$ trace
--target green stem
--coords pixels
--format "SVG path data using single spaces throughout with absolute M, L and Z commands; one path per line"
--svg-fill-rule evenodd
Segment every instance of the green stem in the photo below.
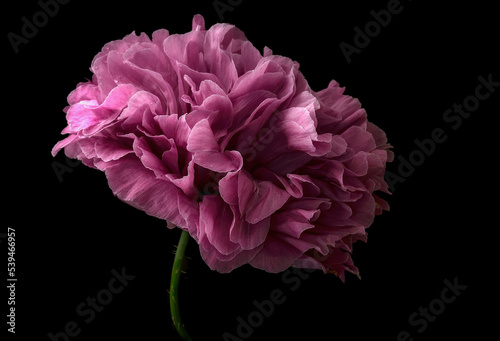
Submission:
M 177 330 L 179 334 L 183 339 L 188 341 L 192 341 L 181 319 L 179 308 L 178 295 L 178 291 L 179 283 L 181 275 L 181 270 L 184 258 L 185 251 L 189 238 L 189 234 L 187 231 L 183 231 L 180 238 L 175 255 L 174 262 L 172 270 L 170 288 L 170 302 L 171 314 L 174 325 Z

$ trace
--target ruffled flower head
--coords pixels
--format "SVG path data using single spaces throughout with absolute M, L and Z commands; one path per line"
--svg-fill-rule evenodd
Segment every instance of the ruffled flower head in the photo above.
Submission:
M 209 267 L 220 272 L 229 272 L 246 263 L 269 272 L 279 272 L 291 267 L 314 268 L 333 273 L 344 279 L 344 271 L 359 273 L 351 258 L 353 242 L 366 239 L 366 229 L 388 204 L 373 193 L 377 191 L 389 192 L 384 177 L 386 163 L 394 158 L 383 131 L 368 121 L 366 113 L 357 99 L 344 94 L 344 89 L 334 80 L 324 90 L 313 92 L 299 69 L 299 64 L 286 57 L 275 55 L 266 47 L 262 55 L 237 27 L 227 24 L 217 24 L 206 30 L 202 16 L 195 15 L 191 33 L 170 35 L 165 29 L 155 31 L 152 36 L 131 34 L 120 40 L 107 43 L 91 62 L 92 80 L 78 85 L 68 97 L 69 106 L 65 108 L 68 125 L 61 133 L 70 135 L 54 146 L 53 155 L 63 148 L 67 156 L 81 160 L 85 165 L 103 171 L 114 194 L 123 201 L 151 215 L 167 221 L 170 228 L 177 227 L 189 232 L 199 245 L 202 257 Z

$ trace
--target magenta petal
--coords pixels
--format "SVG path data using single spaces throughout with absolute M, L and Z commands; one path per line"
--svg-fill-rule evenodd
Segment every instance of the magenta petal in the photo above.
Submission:
M 346 152 L 348 146 L 346 141 L 342 137 L 338 135 L 333 135 L 335 136 L 332 136 L 331 144 L 331 148 L 330 152 L 325 155 L 328 158 L 332 158 L 340 156 Z
M 230 238 L 230 230 L 235 223 L 235 219 L 229 206 L 222 201 L 219 196 L 204 196 L 203 200 L 200 204 L 200 228 L 204 229 L 204 231 L 210 244 L 214 246 L 221 254 L 227 255 L 233 252 L 238 248 L 238 244 L 231 241 Z
M 317 196 L 321 191 L 309 176 L 307 175 L 287 174 L 288 180 L 280 176 L 276 176 L 280 181 L 290 195 L 296 198 L 301 198 L 304 194 L 304 184 L 310 184 L 308 187 L 308 195 L 312 195 Z
M 176 147 L 186 149 L 188 139 L 191 134 L 191 129 L 187 123 L 185 116 L 170 115 L 168 116 L 162 115 L 160 116 L 155 116 L 154 119 L 157 123 L 159 127 L 161 132 L 167 137 L 173 139 L 176 143 Z
M 286 75 L 281 67 L 275 62 L 268 60 L 262 61 L 262 62 L 258 64 L 254 71 L 246 73 L 237 79 L 231 91 L 232 98 L 236 98 L 248 93 L 260 90 L 265 90 L 271 93 L 276 94 L 288 89 L 283 88 L 287 79 Z
M 206 32 L 202 30 L 197 30 L 184 34 L 173 34 L 166 38 L 163 43 L 163 49 L 168 58 L 188 66 L 200 66 L 197 55 L 200 51 Z
M 238 205 L 238 172 L 230 172 L 219 181 L 219 191 L 221 196 L 226 203 L 233 206 Z
M 205 151 L 203 152 L 195 153 L 193 159 L 195 163 L 207 169 L 217 172 L 229 172 L 236 171 L 241 168 L 243 162 L 241 156 L 238 152 L 234 151 L 226 151 L 222 153 L 214 151 Z
M 202 80 L 199 84 L 199 89 L 196 88 L 196 84 L 190 77 L 186 75 L 185 78 L 190 81 L 191 89 L 193 93 L 192 97 L 196 104 L 202 104 L 209 96 L 216 95 L 228 98 L 226 92 L 215 82 L 209 79 Z M 230 100 L 228 105 L 232 105 Z M 222 105 L 226 105 L 224 102 Z
M 269 181 L 257 181 L 257 189 L 252 198 L 251 205 L 246 212 L 245 219 L 250 223 L 256 223 L 269 216 L 283 206 L 290 196 L 286 191 L 281 189 Z
M 64 132 L 77 132 L 81 130 L 94 125 L 101 121 L 106 116 L 102 116 L 94 110 L 100 106 L 96 100 L 85 100 L 87 101 L 82 101 L 74 105 L 68 110 L 67 115 L 68 125 L 70 128 L 70 130 Z
M 242 217 L 248 222 L 254 224 L 269 216 L 283 206 L 290 196 L 286 191 L 281 189 L 269 181 L 254 180 L 248 173 L 241 171 L 238 175 L 238 200 L 239 211 Z
M 152 172 L 142 166 L 141 162 L 134 156 L 126 156 L 116 162 L 105 170 L 109 185 L 115 195 L 123 201 L 131 205 L 144 211 L 148 214 L 169 221 L 182 228 L 191 230 L 197 228 L 191 224 L 198 215 L 197 205 L 193 202 L 186 200 L 183 193 L 177 187 L 170 183 L 162 180 L 157 180 Z M 165 198 L 170 198 L 166 202 Z M 183 206 L 178 206 L 180 202 Z
M 227 96 L 215 95 L 211 95 L 204 100 L 201 107 L 212 112 L 213 113 L 209 115 L 208 120 L 212 129 L 214 133 L 215 138 L 219 138 L 225 136 L 229 127 L 230 127 L 232 123 L 233 109 L 231 101 L 229 100 Z
M 254 180 L 246 171 L 238 172 L 237 191 L 239 212 L 241 216 L 244 216 L 248 207 L 250 207 L 257 188 L 256 182 Z
M 196 152 L 213 151 L 219 151 L 219 146 L 212 131 L 209 123 L 207 119 L 205 119 L 200 121 L 193 127 L 190 135 L 188 141 L 187 149 L 191 152 L 196 153 Z
M 283 271 L 290 267 L 300 256 L 304 254 L 305 250 L 297 248 L 288 243 L 285 238 L 279 238 L 273 235 L 275 234 L 270 234 L 265 243 L 262 249 L 250 262 L 251 265 L 257 268 L 273 273 L 275 273 Z
M 111 77 L 120 84 L 134 84 L 138 90 L 146 90 L 161 100 L 162 107 L 162 111 L 168 113 L 177 113 L 179 107 L 172 86 L 162 77 L 161 73 L 155 70 L 143 69 L 124 59 L 124 56 L 112 51 L 108 56 L 108 70 Z
M 131 97 L 127 104 L 127 106 L 122 112 L 118 118 L 120 120 L 121 128 L 125 131 L 133 131 L 136 127 L 141 125 L 144 121 L 146 115 L 148 115 L 147 111 L 149 111 L 151 116 L 158 114 L 161 114 L 161 107 L 160 100 L 154 95 L 148 92 L 144 91 L 138 91 Z
M 278 232 L 286 234 L 296 238 L 300 238 L 301 234 L 306 230 L 310 229 L 314 227 L 314 225 L 311 221 L 315 217 L 320 214 L 321 210 L 311 210 L 295 209 L 293 210 L 289 210 L 285 212 L 279 213 L 273 218 L 273 225 L 272 230 Z
M 263 247 L 261 244 L 260 246 L 254 249 L 250 250 L 240 250 L 236 251 L 230 255 L 226 256 L 222 255 L 214 249 L 204 250 L 206 249 L 200 246 L 200 253 L 203 259 L 208 266 L 213 270 L 215 270 L 221 273 L 228 273 L 236 268 L 248 263 L 258 254 Z
M 353 212 L 353 214 L 350 219 L 359 225 L 367 227 L 370 226 L 372 221 L 373 221 L 376 209 L 375 200 L 371 194 L 365 193 L 360 199 L 350 205 Z
M 96 100 L 82 101 L 72 106 L 67 112 L 67 116 L 69 132 L 78 132 L 83 131 L 83 135 L 92 135 L 104 126 L 109 123 L 119 115 L 121 111 L 126 105 L 128 100 L 136 90 L 132 85 L 120 85 L 113 89 L 100 106 Z
M 192 198 L 194 200 L 199 197 L 198 190 L 195 188 L 194 183 L 195 170 L 194 169 L 194 162 L 190 161 L 187 168 L 187 175 L 181 176 L 182 175 L 167 174 L 165 175 L 171 182 L 182 190 L 188 198 Z
M 258 50 L 254 47 L 252 43 L 248 41 L 242 41 L 240 47 L 241 54 L 233 54 L 233 60 L 237 68 L 239 77 L 246 72 L 255 68 L 259 61 L 262 57 Z M 229 48 L 234 47 L 230 45 Z M 233 40 L 231 43 L 235 42 Z
M 156 45 L 161 46 L 163 45 L 163 41 L 169 36 L 169 34 L 168 30 L 164 29 L 160 29 L 155 31 L 152 33 L 152 40 Z
M 317 93 L 319 99 L 327 106 L 337 111 L 342 113 L 343 118 L 350 116 L 356 112 L 361 108 L 361 104 L 358 99 L 343 94 L 345 90 L 345 88 L 339 86 L 338 82 L 332 80 L 326 89 L 322 90 Z
M 225 39 L 233 37 L 244 38 L 243 33 L 233 26 L 226 24 L 216 24 L 210 28 L 207 32 L 203 47 L 204 51 L 205 63 L 210 66 L 207 71 L 216 75 L 223 86 L 223 88 L 227 93 L 231 89 L 233 84 L 238 78 L 238 73 L 231 57 L 223 50 L 221 48 L 222 43 Z
M 195 31 L 201 31 L 205 30 L 205 22 L 203 16 L 199 14 L 197 14 L 193 16 L 192 25 L 192 30 Z
M 366 175 L 369 169 L 368 154 L 364 152 L 359 152 L 347 161 L 344 164 L 346 168 L 346 174 L 350 175 L 354 175 L 358 177 Z
M 219 151 L 219 146 L 211 129 L 208 120 L 204 119 L 196 124 L 192 130 L 188 142 L 187 149 L 194 154 L 193 159 L 195 163 L 205 168 L 218 172 L 230 172 L 235 171 L 241 168 L 243 164 L 243 161 L 240 153 L 236 151 Z
M 87 101 L 96 99 L 99 95 L 99 89 L 94 83 L 90 82 L 80 83 L 78 84 L 76 89 L 69 94 L 67 98 L 68 103 L 71 105 L 78 103 L 82 101 Z
M 58 142 L 53 148 L 51 152 L 52 156 L 54 156 L 55 157 L 60 150 L 64 148 L 76 139 L 77 139 L 77 135 L 69 135 L 69 136 Z
M 341 136 L 347 142 L 348 146 L 356 151 L 371 151 L 377 147 L 374 140 L 372 134 L 361 128 L 357 126 L 352 126 L 345 131 Z
M 131 148 L 117 141 L 111 141 L 100 139 L 95 143 L 95 150 L 96 156 L 105 162 L 117 160 L 126 155 L 133 152 Z
M 169 171 L 167 167 L 163 161 L 152 151 L 145 137 L 135 139 L 133 146 L 134 151 L 141 161 L 144 167 L 154 172 L 157 178 L 162 178 Z M 166 137 L 162 136 L 157 138 L 156 144 L 160 148 L 166 150 L 171 148 L 170 143 Z
M 278 156 L 268 163 L 268 168 L 274 171 L 277 175 L 284 176 L 295 171 L 299 168 L 305 165 L 312 160 L 314 160 L 312 156 L 306 153 L 294 152 L 290 153 L 286 153 L 282 155 Z
M 278 126 L 278 130 L 282 131 L 283 135 L 287 137 L 286 142 L 287 151 L 299 151 L 309 153 L 313 153 L 316 149 L 310 136 L 308 132 L 301 126 L 297 123 L 292 121 L 283 121 Z
M 236 219 L 235 223 L 232 227 L 230 231 L 230 240 L 236 243 L 238 243 L 243 250 L 251 250 L 261 245 L 266 239 L 270 226 L 271 221 L 270 217 L 268 217 L 254 224 L 249 223 L 243 219 Z

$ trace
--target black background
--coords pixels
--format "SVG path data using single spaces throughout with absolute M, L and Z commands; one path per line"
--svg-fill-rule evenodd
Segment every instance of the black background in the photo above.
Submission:
M 237 25 L 260 51 L 267 45 L 276 53 L 297 60 L 312 89 L 319 91 L 333 78 L 346 88 L 346 93 L 360 99 L 371 120 L 385 130 L 397 156 L 408 157 L 416 148 L 413 140 L 430 138 L 433 130 L 441 127 L 448 137 L 405 179 L 388 199 L 392 210 L 377 218 L 369 230 L 369 243 L 356 243 L 353 257 L 363 279 L 348 274 L 345 283 L 333 276 L 315 272 L 289 282 L 280 274 L 269 274 L 246 265 L 226 275 L 212 272 L 201 260 L 197 245 L 191 240 L 187 250 L 190 260 L 181 284 L 181 307 L 184 321 L 194 340 L 222 340 L 225 331 L 237 337 L 238 316 L 245 320 L 255 308 L 252 302 L 269 299 L 272 290 L 281 290 L 287 299 L 247 337 L 238 336 L 243 340 L 359 340 L 374 339 L 397 340 L 400 331 L 408 331 L 415 340 L 452 340 L 466 335 L 478 340 L 494 331 L 498 313 L 495 252 L 498 204 L 497 129 L 500 87 L 454 131 L 443 119 L 443 113 L 475 92 L 479 75 L 500 82 L 497 9 L 477 2 L 400 1 L 403 8 L 348 64 L 339 46 L 342 41 L 352 45 L 356 26 L 362 28 L 373 19 L 370 12 L 387 8 L 388 1 L 350 2 L 290 1 L 243 1 L 220 18 L 211 1 L 72 1 L 59 7 L 58 11 L 16 54 L 6 36 L 10 31 L 21 35 L 22 17 L 31 18 L 41 8 L 34 0 L 4 4 L 3 52 L 4 60 L 2 172 L 3 187 L 2 234 L 10 227 L 16 229 L 16 340 L 49 340 L 48 333 L 60 333 L 71 320 L 79 325 L 80 334 L 67 340 L 180 340 L 170 321 L 168 293 L 174 246 L 178 241 L 180 230 L 167 230 L 165 222 L 146 215 L 114 198 L 101 172 L 68 162 L 62 152 L 54 159 L 49 153 L 66 124 L 63 111 L 67 96 L 77 83 L 91 77 L 89 69 L 93 57 L 107 41 L 118 39 L 133 31 L 150 33 L 162 27 L 175 34 L 190 31 L 193 14 L 203 14 L 207 28 L 221 20 Z M 118 273 L 123 268 L 136 278 L 87 324 L 76 312 L 76 306 L 108 286 L 114 268 Z M 420 333 L 407 321 L 410 315 L 441 296 L 445 279 L 455 280 L 468 288 Z M 2 330 L 7 335 L 8 292 L 4 289 L 1 301 Z M 54 161 L 71 168 L 59 180 L 54 170 Z M 6 238 L 1 240 L 2 267 L 7 268 Z M 387 168 L 398 175 L 398 160 Z

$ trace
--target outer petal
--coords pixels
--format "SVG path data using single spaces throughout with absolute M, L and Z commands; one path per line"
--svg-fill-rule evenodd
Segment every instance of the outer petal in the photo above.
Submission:
M 283 206 L 290 196 L 287 192 L 269 181 L 254 180 L 248 173 L 241 171 L 238 175 L 238 187 L 239 209 L 242 216 L 249 223 L 254 224 L 268 217 Z
M 235 223 L 235 219 L 229 206 L 222 201 L 219 196 L 213 195 L 208 196 L 204 196 L 203 200 L 200 204 L 200 229 L 202 229 L 209 243 L 220 253 L 226 255 L 233 253 L 238 249 L 238 244 L 231 241 L 230 238 L 230 230 Z
M 121 112 L 121 111 L 126 105 L 129 99 L 136 90 L 132 85 L 122 85 L 113 89 L 103 103 L 100 104 L 95 100 L 82 101 L 70 107 L 67 114 L 68 127 L 62 133 L 76 133 L 81 131 L 85 135 L 91 135 L 116 118 Z
M 252 224 L 243 219 L 237 219 L 235 223 L 232 227 L 230 231 L 230 240 L 236 243 L 238 243 L 243 250 L 251 250 L 261 245 L 266 239 L 268 232 L 270 228 L 271 219 L 272 218 L 268 217 L 254 224 Z
M 267 238 L 263 248 L 250 262 L 251 265 L 257 268 L 265 270 L 269 272 L 275 273 L 283 271 L 293 265 L 295 261 L 303 255 L 303 254 L 314 246 L 310 244 L 302 242 L 298 239 L 292 238 L 287 236 L 283 236 L 275 234 L 271 234 Z
M 109 167 L 105 171 L 108 183 L 114 194 L 123 201 L 133 206 L 146 212 L 148 214 L 169 221 L 183 229 L 189 230 L 192 235 L 197 227 L 197 222 L 199 214 L 197 204 L 187 199 L 178 187 L 168 182 L 156 179 L 153 172 L 145 168 L 135 156 L 127 156 L 115 162 Z

